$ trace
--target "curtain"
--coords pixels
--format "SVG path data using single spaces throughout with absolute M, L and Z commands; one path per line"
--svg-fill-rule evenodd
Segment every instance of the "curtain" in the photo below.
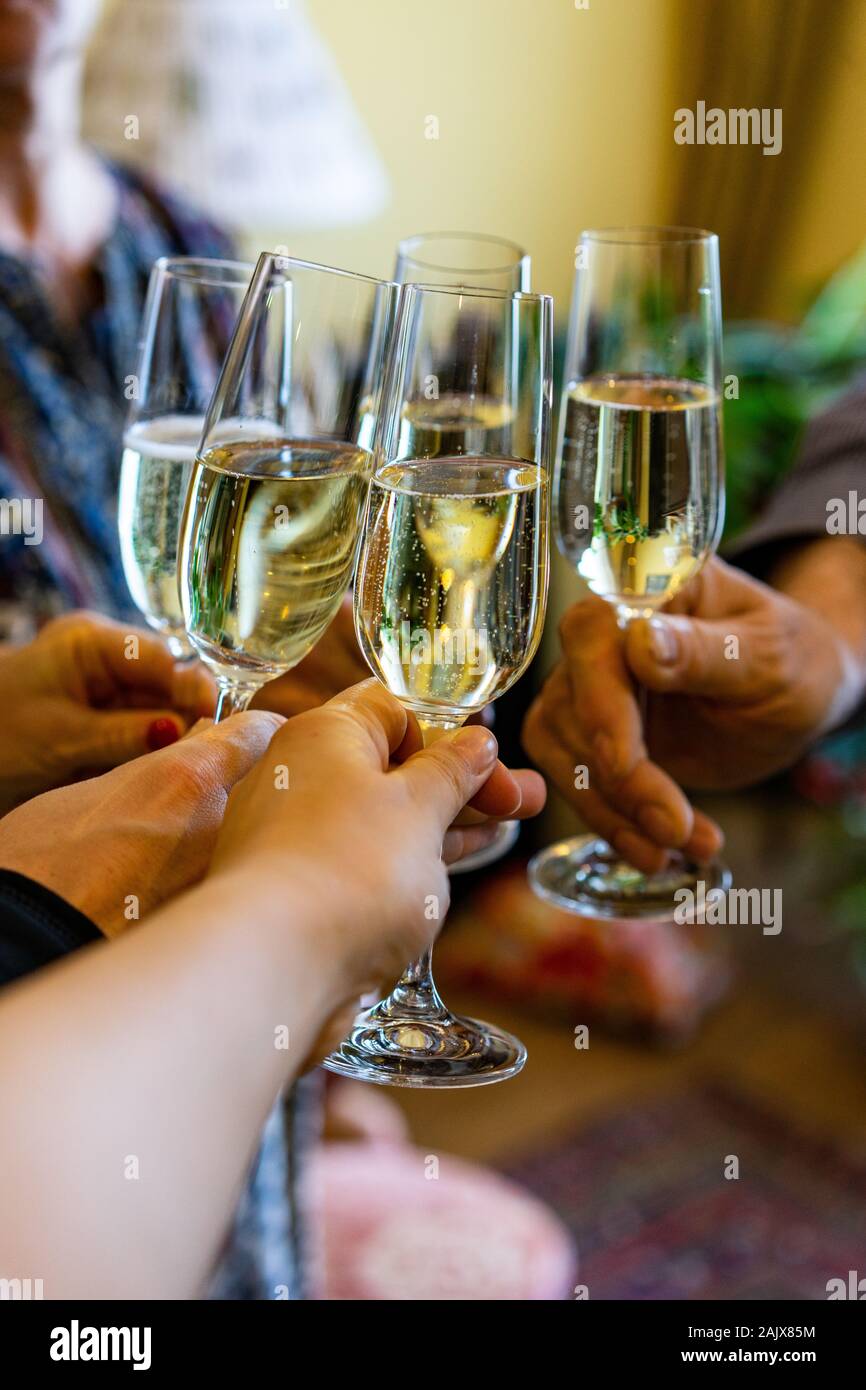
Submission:
M 707 109 L 782 108 L 782 151 L 777 155 L 764 155 L 759 145 L 676 144 L 671 166 L 674 180 L 669 203 L 674 223 L 711 228 L 719 234 L 726 317 L 758 313 L 773 258 L 783 252 L 787 226 L 798 203 L 821 119 L 824 96 L 830 89 L 852 7 L 863 0 L 674 0 L 675 34 L 672 77 L 673 109 L 696 109 L 700 100 Z M 852 130 L 852 156 L 860 133 Z

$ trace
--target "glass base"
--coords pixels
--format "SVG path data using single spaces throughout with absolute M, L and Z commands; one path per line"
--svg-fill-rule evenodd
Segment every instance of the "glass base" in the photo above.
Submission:
M 727 892 L 732 880 L 730 870 L 718 860 L 702 865 L 677 852 L 672 853 L 669 865 L 658 874 L 645 875 L 624 860 L 603 840 L 592 834 L 556 842 L 535 855 L 528 865 L 529 883 L 538 896 L 569 912 L 592 918 L 629 919 L 670 918 L 679 904 L 674 895 L 681 889 L 689 889 L 700 900 L 698 885 L 703 882 L 705 893 L 717 888 Z
M 517 1038 L 482 1021 L 456 1016 L 444 1007 L 422 1018 L 410 1012 L 399 1014 L 393 1000 L 386 1000 L 358 1016 L 352 1029 L 340 1048 L 325 1059 L 322 1066 L 338 1075 L 383 1085 L 425 1088 L 475 1086 L 506 1080 L 520 1072 L 526 1060 L 526 1049 Z

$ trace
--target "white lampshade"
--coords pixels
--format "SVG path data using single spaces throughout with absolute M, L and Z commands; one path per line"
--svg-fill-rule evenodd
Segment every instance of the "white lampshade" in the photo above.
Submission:
M 99 149 L 153 174 L 219 222 L 240 230 L 321 228 L 365 221 L 381 210 L 387 195 L 387 176 L 333 60 L 314 29 L 301 0 L 121 0 L 109 10 L 89 54 L 85 95 L 84 133 Z

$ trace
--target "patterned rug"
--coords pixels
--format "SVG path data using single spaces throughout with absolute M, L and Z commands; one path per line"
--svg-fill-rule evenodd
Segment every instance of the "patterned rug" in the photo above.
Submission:
M 702 1300 L 826 1299 L 829 1278 L 847 1279 L 850 1269 L 866 1276 L 866 1162 L 845 1157 L 830 1145 L 800 1135 L 780 1119 L 723 1086 L 708 1086 L 632 1107 L 560 1140 L 506 1168 L 507 1174 L 546 1200 L 575 1235 L 580 1258 L 579 1280 L 592 1299 L 637 1300 L 670 1299 Z M 738 1158 L 739 1178 L 724 1177 L 735 1168 L 730 1157 Z

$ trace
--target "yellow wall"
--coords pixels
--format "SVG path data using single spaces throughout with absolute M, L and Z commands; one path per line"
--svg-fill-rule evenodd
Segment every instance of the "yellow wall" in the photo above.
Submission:
M 461 229 L 497 232 L 523 242 L 534 258 L 534 288 L 555 294 L 560 315 L 566 313 L 575 233 L 583 226 L 669 220 L 674 167 L 672 65 L 681 59 L 675 40 L 684 5 L 702 6 L 711 0 L 589 0 L 589 10 L 578 10 L 571 0 L 307 0 L 308 12 L 333 53 L 390 174 L 391 203 L 375 221 L 354 229 L 307 231 L 292 240 L 297 253 L 383 274 L 391 273 L 394 242 L 412 231 Z M 863 132 L 866 127 L 866 2 L 851 5 L 831 83 L 814 114 L 816 133 L 810 165 L 790 173 L 803 183 L 800 204 L 779 231 L 778 255 L 768 257 L 767 274 L 753 312 L 794 319 L 817 286 L 866 238 L 866 198 L 863 191 Z M 440 120 L 440 140 L 424 140 L 424 119 L 432 113 Z
M 391 201 L 375 220 L 351 229 L 311 229 L 289 238 L 297 254 L 382 274 L 392 273 L 394 244 L 402 236 L 422 230 L 487 230 L 522 241 L 533 256 L 535 288 L 555 294 L 560 318 L 567 310 L 574 238 L 582 226 L 671 220 L 677 149 L 673 141 L 674 65 L 684 61 L 677 41 L 684 13 L 700 14 L 720 0 L 582 0 L 590 9 L 577 9 L 574 0 L 305 0 L 309 16 L 329 46 L 389 172 Z M 795 319 L 813 292 L 866 238 L 863 132 L 866 128 L 866 0 L 826 0 L 847 10 L 833 61 L 833 77 L 810 116 L 816 131 L 808 162 L 785 173 L 800 186 L 800 196 L 767 260 L 767 272 L 752 312 Z M 249 251 L 286 241 L 286 229 L 261 229 L 249 239 Z M 741 34 L 744 78 L 749 72 L 749 27 L 731 25 L 728 35 Z M 439 141 L 423 138 L 427 115 L 440 119 Z M 106 6 L 142 4 L 145 0 L 106 0 Z M 268 0 L 235 0 L 242 8 Z
M 502 234 L 524 243 L 533 256 L 533 288 L 556 294 L 559 305 L 567 305 L 576 233 L 582 226 L 658 218 L 661 192 L 653 130 L 667 121 L 664 93 L 654 79 L 664 61 L 664 32 L 658 23 L 659 0 L 591 0 L 590 11 L 576 10 L 570 0 L 321 0 L 308 0 L 308 11 L 332 51 L 390 174 L 392 202 L 374 223 L 355 229 L 303 233 L 291 242 L 300 255 L 335 261 L 373 273 L 391 274 L 395 241 L 409 233 L 427 230 L 477 230 Z M 440 140 L 425 140 L 425 116 L 438 116 Z
M 421 230 L 488 230 L 522 241 L 533 255 L 535 287 L 555 294 L 560 314 L 567 310 L 574 238 L 581 226 L 670 220 L 676 155 L 673 139 L 673 64 L 684 61 L 676 40 L 686 7 L 697 14 L 720 0 L 588 0 L 589 10 L 576 9 L 574 0 L 306 0 L 308 12 L 334 56 L 391 177 L 391 202 L 373 223 L 341 230 L 312 229 L 291 238 L 297 254 L 383 274 L 391 273 L 394 246 L 399 237 Z M 813 292 L 866 238 L 864 134 L 866 130 L 866 0 L 826 0 L 847 10 L 833 62 L 833 77 L 813 112 L 815 139 L 807 165 L 789 172 L 802 186 L 798 205 L 780 229 L 754 313 L 795 319 Z M 249 239 L 249 251 L 286 240 L 286 229 L 262 229 Z M 432 113 L 441 121 L 439 142 L 424 140 L 424 119 Z M 105 0 L 106 10 L 120 3 L 139 5 L 145 0 Z M 743 72 L 749 72 L 749 52 L 743 52 Z M 241 7 L 268 0 L 235 0 Z
M 866 241 L 866 3 L 858 0 L 849 8 L 833 66 L 833 81 L 813 115 L 816 128 L 814 151 L 808 167 L 803 168 L 801 194 L 784 253 L 775 260 L 767 286 L 765 310 L 785 318 L 796 317 L 822 283 Z

